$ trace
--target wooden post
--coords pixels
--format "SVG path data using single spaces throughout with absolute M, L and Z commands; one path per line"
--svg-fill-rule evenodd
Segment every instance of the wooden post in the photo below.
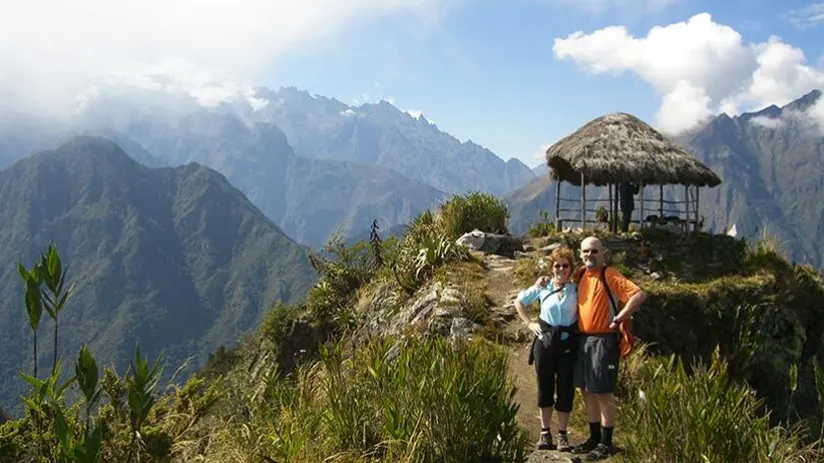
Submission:
M 615 221 L 615 230 L 617 233 L 619 227 L 618 214 L 620 209 L 619 204 L 619 184 L 615 184 L 615 196 L 614 201 L 612 207 L 614 211 Z
M 685 184 L 685 205 L 686 209 L 685 226 L 686 224 L 685 232 L 689 233 L 690 229 L 690 186 Z
M 561 224 L 560 219 L 560 206 L 561 184 L 562 181 L 560 177 L 557 180 L 556 188 L 555 209 L 555 227 L 556 231 L 560 231 Z
M 640 214 L 639 221 L 640 227 L 642 230 L 645 226 L 644 193 L 644 184 L 642 181 L 639 185 L 640 203 Z
M 581 176 L 581 214 L 582 212 L 581 219 L 581 227 L 583 231 L 586 226 L 586 190 L 585 177 L 582 171 Z
M 697 184 L 695 187 L 695 205 L 694 209 L 695 221 L 695 230 L 698 231 L 699 211 L 699 192 L 700 188 Z
M 616 219 L 614 211 L 613 196 L 613 184 L 608 182 L 608 194 L 609 202 L 608 225 L 610 234 L 616 232 Z
M 663 184 L 662 184 L 660 185 L 659 186 L 659 217 L 662 221 L 664 217 L 663 207 L 664 209 L 664 199 Z

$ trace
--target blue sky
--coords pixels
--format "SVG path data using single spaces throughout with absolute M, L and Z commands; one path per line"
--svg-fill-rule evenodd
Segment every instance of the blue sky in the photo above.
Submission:
M 487 147 L 503 158 L 516 157 L 533 166 L 540 161 L 535 158 L 542 145 L 558 140 L 592 118 L 613 111 L 627 111 L 653 124 L 663 95 L 632 71 L 594 75 L 571 60 L 560 60 L 553 55 L 553 40 L 580 31 L 587 34 L 608 26 L 624 25 L 631 36 L 645 37 L 651 28 L 684 21 L 699 13 L 709 13 L 715 23 L 731 27 L 741 35 L 745 44 L 766 42 L 773 35 L 802 50 L 810 66 L 821 68 L 818 58 L 824 53 L 824 21 L 820 27 L 798 24 L 798 15 L 789 16 L 791 10 L 799 11 L 813 3 L 801 1 L 733 0 L 716 1 L 682 0 L 658 7 L 644 5 L 645 1 L 615 2 L 600 11 L 558 0 L 465 1 L 445 12 L 439 23 L 423 28 L 400 16 L 348 27 L 330 40 L 318 41 L 287 53 L 275 63 L 265 85 L 273 87 L 292 85 L 351 104 L 388 97 L 402 110 L 420 110 L 441 128 L 463 140 L 470 139 Z M 632 2 L 635 7 L 613 6 Z

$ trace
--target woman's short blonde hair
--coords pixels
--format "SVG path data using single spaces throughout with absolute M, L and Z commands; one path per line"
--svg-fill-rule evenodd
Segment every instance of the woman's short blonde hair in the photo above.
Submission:
M 574 254 L 571 249 L 565 246 L 560 246 L 552 251 L 549 257 L 550 262 L 553 264 L 561 260 L 565 260 L 569 263 L 571 268 L 574 264 Z

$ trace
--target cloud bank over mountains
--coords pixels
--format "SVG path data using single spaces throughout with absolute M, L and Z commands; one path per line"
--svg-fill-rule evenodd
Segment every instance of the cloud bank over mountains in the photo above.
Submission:
M 263 77 L 284 53 L 342 33 L 358 24 L 397 15 L 422 23 L 437 21 L 440 13 L 453 1 L 423 0 L 237 0 L 233 2 L 218 0 L 88 0 L 81 2 L 67 2 L 63 0 L 1 0 L 0 6 L 0 101 L 5 110 L 25 108 L 40 113 L 69 114 L 113 87 L 124 86 L 171 93 L 182 92 L 192 96 L 203 106 L 213 106 L 224 101 L 245 99 L 254 105 L 250 88 L 261 84 Z
M 651 85 L 661 97 L 661 104 L 657 112 L 655 124 L 663 132 L 674 135 L 693 128 L 718 112 L 725 112 L 731 115 L 773 104 L 781 106 L 816 88 L 824 88 L 824 69 L 809 63 L 802 50 L 784 42 L 776 35 L 761 43 L 746 43 L 740 33 L 731 27 L 715 22 L 709 13 L 701 13 L 681 22 L 651 28 L 644 37 L 631 36 L 624 26 L 611 26 L 588 33 L 581 31 L 554 40 L 553 51 L 557 59 L 573 61 L 589 73 L 620 75 L 630 71 Z M 807 113 L 824 133 L 824 104 L 820 101 Z

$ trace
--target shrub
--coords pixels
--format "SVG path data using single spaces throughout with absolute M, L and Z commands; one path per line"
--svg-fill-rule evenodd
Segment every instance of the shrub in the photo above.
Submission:
M 437 222 L 440 228 L 448 238 L 453 240 L 474 229 L 495 233 L 506 233 L 508 220 L 510 216 L 508 209 L 502 200 L 490 194 L 478 192 L 471 192 L 466 195 L 454 195 L 441 206 Z
M 434 273 L 436 269 L 450 261 L 463 260 L 469 258 L 469 252 L 465 247 L 457 245 L 453 239 L 443 232 L 432 213 L 427 211 L 415 218 L 411 223 L 397 251 L 393 257 L 391 267 L 394 278 L 400 287 L 410 294 L 422 286 Z
M 517 406 L 513 402 L 514 390 L 507 377 L 507 352 L 480 340 L 452 345 L 440 338 L 396 340 L 384 338 L 364 342 L 349 358 L 344 353 L 342 343 L 326 346 L 322 351 L 322 360 L 314 366 L 304 368 L 294 380 L 274 380 L 267 385 L 265 399 L 255 410 L 264 415 L 251 418 L 255 424 L 245 440 L 270 443 L 256 452 L 266 461 L 320 462 L 329 455 L 337 455 L 340 461 L 438 461 L 451 462 L 474 461 L 523 462 L 525 438 L 516 421 Z M 245 446 L 239 439 L 236 445 Z
M 129 375 L 122 388 L 113 387 L 109 370 L 105 370 L 101 381 L 97 361 L 84 344 L 74 364 L 73 374 L 62 374 L 63 362 L 58 353 L 58 316 L 72 296 L 74 284 L 67 286 L 66 271 L 55 245 L 51 244 L 46 252 L 30 270 L 18 263 L 18 268 L 25 290 L 25 303 L 33 338 L 33 352 L 36 360 L 36 336 L 44 309 L 54 321 L 54 357 L 50 374 L 44 378 L 39 375 L 36 364 L 32 376 L 20 371 L 19 376 L 30 385 L 29 394 L 23 398 L 25 415 L 21 419 L 5 423 L 0 429 L 0 447 L 4 458 L 13 458 L 17 461 L 51 461 L 63 463 L 97 463 L 105 455 L 116 453 L 118 461 L 132 462 L 132 456 L 138 460 L 143 456 L 145 461 L 166 458 L 171 447 L 171 436 L 150 426 L 150 416 L 154 411 L 157 382 L 161 374 L 159 357 L 151 368 L 147 358 L 141 356 L 137 346 Z M 80 400 L 71 405 L 67 404 L 68 388 L 77 385 Z M 101 395 L 113 391 L 117 392 L 104 407 L 100 407 Z M 117 429 L 128 429 L 128 438 L 120 440 Z
M 351 314 L 348 310 L 352 300 L 357 290 L 374 276 L 377 269 L 373 252 L 368 243 L 359 241 L 349 247 L 338 237 L 333 237 L 324 248 L 324 254 L 310 254 L 310 262 L 320 277 L 319 281 L 309 292 L 307 296 L 307 306 L 314 317 L 324 323 L 332 321 L 341 322 L 345 325 L 351 321 Z
M 293 323 L 297 316 L 299 309 L 280 302 L 277 302 L 274 307 L 265 314 L 260 330 L 261 335 L 264 341 L 276 356 L 280 352 L 282 343 L 286 340 L 287 335 Z
M 530 225 L 528 231 L 529 236 L 534 237 L 541 237 L 551 235 L 555 230 L 555 226 L 550 217 L 548 211 L 542 209 L 539 213 L 540 220 Z
M 809 461 L 802 458 L 812 456 L 812 450 L 801 445 L 802 436 L 797 429 L 786 430 L 778 427 L 771 427 L 769 415 L 760 413 L 762 403 L 747 386 L 733 383 L 727 375 L 727 366 L 717 348 L 709 364 L 699 362 L 692 366 L 692 374 L 688 374 L 680 358 L 674 356 L 631 362 L 635 370 L 631 382 L 624 381 L 623 386 L 630 394 L 629 401 L 622 405 L 620 415 L 623 422 L 632 423 L 632 429 L 626 438 L 628 461 L 641 462 L 647 461 L 750 462 Z

